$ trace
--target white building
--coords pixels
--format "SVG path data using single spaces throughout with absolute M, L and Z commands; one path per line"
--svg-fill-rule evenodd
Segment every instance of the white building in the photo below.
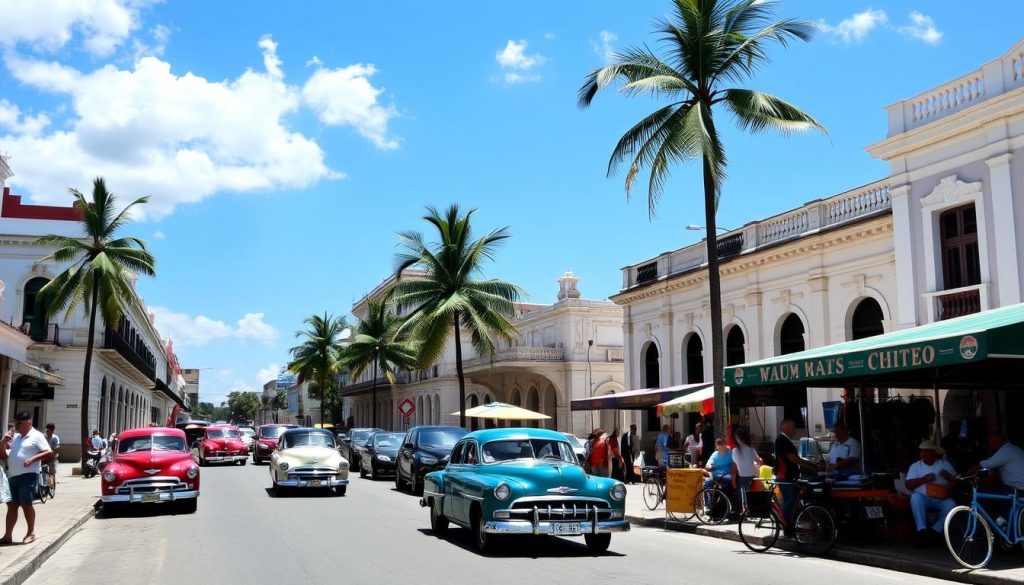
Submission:
M 891 163 L 888 177 L 746 225 L 723 235 L 719 241 L 727 366 L 1021 302 L 1024 265 L 1024 202 L 1024 44 L 1022 40 L 1004 55 L 951 82 L 889 106 L 887 138 L 867 148 L 871 155 Z M 623 268 L 623 287 L 613 300 L 624 307 L 627 388 L 632 389 L 668 386 L 711 379 L 710 332 L 705 244 L 701 242 Z M 840 390 L 814 390 L 803 396 L 791 396 L 784 404 L 747 411 L 754 436 L 771 437 L 783 415 L 796 419 L 807 433 L 823 432 L 821 402 L 838 399 Z M 692 421 L 660 421 L 652 414 L 634 413 L 634 420 L 650 431 L 663 422 L 684 426 Z M 959 402 L 943 392 L 940 398 L 946 418 L 963 415 Z
M 609 429 L 616 427 L 612 413 L 606 413 L 604 419 L 594 420 L 591 413 L 571 413 L 568 404 L 573 399 L 621 391 L 624 386 L 622 356 L 622 310 L 612 302 L 581 299 L 577 286 L 578 278 L 568 271 L 559 280 L 558 300 L 553 305 L 520 304 L 513 322 L 520 335 L 513 344 L 499 342 L 493 359 L 478 356 L 466 335 L 462 336 L 467 408 L 496 401 L 515 404 L 550 416 L 539 426 L 585 435 L 598 423 Z M 377 382 L 378 426 L 400 430 L 412 425 L 429 424 L 459 424 L 459 394 L 452 336 L 442 358 L 429 369 L 401 373 L 393 392 L 382 375 Z M 356 426 L 372 426 L 371 371 L 342 390 L 345 410 Z M 368 299 L 380 297 L 395 281 L 390 277 L 353 306 L 353 313 L 357 318 L 365 314 Z M 414 401 L 415 413 L 405 420 L 396 408 L 405 398 Z M 468 419 L 472 429 L 482 425 L 477 419 Z M 411 271 L 404 277 L 415 278 L 419 273 Z

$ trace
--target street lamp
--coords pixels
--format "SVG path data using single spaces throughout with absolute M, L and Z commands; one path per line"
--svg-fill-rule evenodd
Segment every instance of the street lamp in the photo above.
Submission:
M 685 229 L 691 231 L 703 231 L 707 229 L 706 226 L 694 224 L 685 225 Z M 725 232 L 732 231 L 731 229 L 722 227 L 716 226 L 716 229 Z
M 592 372 L 590 354 L 593 344 L 593 339 L 589 339 L 588 342 L 587 361 L 588 369 L 588 379 L 589 393 L 590 397 L 593 397 L 593 393 Z M 594 425 L 594 412 L 595 411 L 591 410 L 591 429 L 595 428 Z

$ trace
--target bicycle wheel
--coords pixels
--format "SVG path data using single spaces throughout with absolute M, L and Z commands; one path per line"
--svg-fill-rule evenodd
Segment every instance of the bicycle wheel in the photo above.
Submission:
M 776 544 L 781 530 L 781 524 L 777 516 L 772 512 L 766 516 L 760 517 L 747 514 L 740 517 L 738 531 L 741 540 L 748 549 L 755 552 L 764 552 Z
M 797 514 L 794 526 L 794 535 L 797 542 L 803 550 L 809 554 L 818 555 L 824 555 L 833 545 L 837 537 L 837 531 L 835 519 L 829 510 L 821 506 L 812 504 L 804 507 Z
M 661 502 L 663 498 L 660 484 L 656 478 L 650 478 L 645 481 L 643 491 L 644 502 L 649 510 L 655 510 Z
M 985 518 L 968 506 L 958 506 L 947 515 L 944 525 L 944 535 L 948 549 L 955 560 L 964 567 L 974 569 L 985 567 L 991 558 L 993 550 L 993 537 L 991 528 Z
M 695 516 L 702 523 L 711 525 L 713 524 L 717 525 L 727 521 L 732 511 L 732 506 L 728 497 L 721 489 L 714 487 L 710 487 L 697 494 L 694 501 Z
M 56 476 L 53 472 L 48 475 L 48 488 L 49 496 L 51 499 L 55 497 L 56 487 Z
M 45 503 L 45 502 L 49 494 L 48 482 L 49 474 L 43 471 L 40 476 L 39 482 L 37 485 L 37 496 L 41 503 Z

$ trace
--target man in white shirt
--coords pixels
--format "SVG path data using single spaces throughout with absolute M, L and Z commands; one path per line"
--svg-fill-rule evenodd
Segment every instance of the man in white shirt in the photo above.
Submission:
M 1002 483 L 1010 488 L 1024 490 L 1024 450 L 1008 442 L 1002 433 L 993 432 L 988 434 L 988 445 L 993 454 L 988 458 L 980 462 L 980 467 L 992 470 L 999 470 Z
M 834 440 L 829 449 L 829 460 L 826 470 L 832 477 L 847 477 L 854 473 L 861 457 L 861 446 L 857 439 L 851 437 L 844 423 L 838 422 L 833 427 Z
M 17 521 L 19 508 L 23 511 L 28 529 L 22 544 L 29 544 L 35 540 L 34 528 L 35 514 L 33 503 L 38 487 L 42 461 L 53 456 L 47 438 L 32 425 L 32 415 L 27 412 L 20 412 L 15 415 L 15 425 L 14 432 L 9 432 L 0 439 L 0 458 L 8 461 L 8 474 L 12 497 L 7 509 L 5 533 L 0 540 L 0 544 L 11 544 L 13 530 Z
M 956 472 L 950 463 L 940 457 L 942 450 L 934 441 L 926 440 L 919 445 L 920 460 L 911 465 L 907 473 L 906 486 L 908 490 L 912 490 L 911 507 L 917 530 L 918 543 L 926 543 L 929 539 L 926 517 L 928 511 L 937 512 L 937 518 L 930 528 L 938 535 L 942 534 L 946 517 L 956 504 L 949 496 L 950 486 L 956 477 Z

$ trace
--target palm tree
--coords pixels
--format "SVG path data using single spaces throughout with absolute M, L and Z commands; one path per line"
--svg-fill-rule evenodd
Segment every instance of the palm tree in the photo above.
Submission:
M 578 93 L 578 106 L 587 108 L 598 91 L 617 81 L 623 82 L 622 93 L 667 98 L 669 103 L 641 120 L 620 138 L 611 155 L 608 168 L 609 177 L 626 159 L 631 159 L 624 186 L 628 197 L 639 172 L 646 168 L 650 174 L 647 189 L 648 211 L 653 218 L 672 164 L 700 158 L 702 164 L 711 323 L 716 434 L 723 437 L 727 424 L 723 375 L 723 339 L 716 215 L 725 174 L 726 156 L 713 116 L 717 108 L 730 112 L 740 128 L 753 133 L 775 130 L 783 134 L 811 128 L 825 129 L 807 113 L 777 97 L 753 90 L 730 86 L 747 80 L 761 67 L 769 62 L 768 47 L 776 43 L 784 47 L 793 39 L 810 40 L 815 27 L 808 22 L 791 19 L 773 20 L 772 3 L 756 0 L 673 0 L 673 10 L 668 19 L 657 22 L 656 29 L 667 48 L 664 61 L 645 47 L 628 49 L 616 55 L 614 63 L 590 72 Z
M 58 235 L 46 235 L 35 240 L 38 245 L 55 246 L 56 250 L 44 259 L 71 265 L 40 290 L 40 296 L 53 294 L 53 301 L 48 311 L 51 317 L 64 310 L 67 319 L 81 306 L 89 317 L 80 412 L 83 464 L 87 453 L 87 436 L 89 431 L 90 377 L 95 335 L 97 308 L 107 327 L 116 328 L 120 322 L 123 308 L 134 301 L 135 296 L 131 280 L 133 274 L 155 275 L 155 258 L 149 251 L 146 242 L 138 238 L 121 236 L 117 233 L 131 220 L 130 211 L 134 206 L 148 202 L 148 197 L 138 198 L 119 211 L 114 193 L 108 193 L 104 179 L 94 179 L 91 202 L 77 189 L 69 189 L 75 199 L 75 206 L 81 212 L 82 239 Z
M 335 377 L 341 366 L 341 338 L 343 331 L 349 327 L 345 317 L 335 318 L 325 312 L 323 316 L 313 315 L 305 319 L 308 329 L 296 332 L 295 336 L 303 340 L 301 344 L 290 349 L 292 360 L 287 367 L 289 371 L 299 375 L 302 379 L 315 382 L 320 401 L 320 424 L 324 423 L 324 400 L 330 380 Z
M 428 207 L 428 214 L 423 218 L 437 230 L 440 242 L 428 246 L 419 232 L 404 232 L 399 234 L 401 244 L 405 250 L 396 256 L 396 278 L 400 280 L 395 289 L 394 303 L 414 308 L 406 320 L 420 346 L 420 365 L 425 368 L 436 362 L 443 352 L 450 333 L 454 330 L 454 343 L 459 390 L 460 426 L 466 427 L 465 406 L 465 381 L 463 369 L 461 336 L 464 329 L 469 334 L 471 342 L 478 355 L 492 357 L 494 353 L 493 336 L 511 341 L 517 337 L 517 330 L 509 320 L 515 314 L 515 303 L 526 294 L 518 286 L 496 279 L 477 280 L 481 272 L 484 260 L 494 260 L 496 248 L 510 235 L 506 228 L 497 229 L 476 240 L 472 240 L 471 219 L 476 209 L 461 216 L 458 205 L 452 204 L 443 215 L 432 207 Z M 422 278 L 401 281 L 403 269 L 418 267 L 426 273 Z
M 378 419 L 376 395 L 378 372 L 383 373 L 392 387 L 395 381 L 395 375 L 399 370 L 413 367 L 417 361 L 417 345 L 408 338 L 408 332 L 401 327 L 402 323 L 392 310 L 388 301 L 389 294 L 383 300 L 372 299 L 368 301 L 366 318 L 359 321 L 355 329 L 355 334 L 345 353 L 345 363 L 349 368 L 353 378 L 357 377 L 372 366 L 373 371 L 372 384 L 372 427 L 378 427 Z

